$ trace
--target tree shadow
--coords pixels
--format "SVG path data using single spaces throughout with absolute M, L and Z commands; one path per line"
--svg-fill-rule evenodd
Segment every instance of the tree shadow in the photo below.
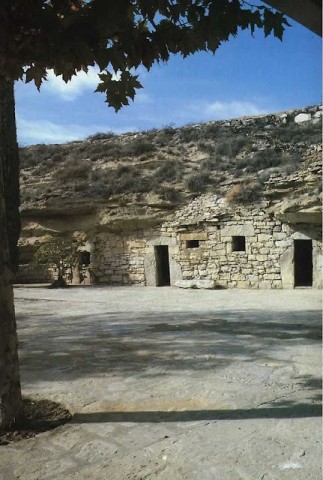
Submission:
M 181 311 L 157 312 L 103 312 L 95 314 L 78 315 L 56 311 L 50 315 L 38 313 L 17 318 L 20 343 L 20 358 L 23 376 L 26 382 L 72 380 L 79 377 L 113 374 L 128 376 L 134 374 L 145 377 L 156 376 L 156 368 L 160 375 L 178 371 L 203 371 L 220 369 L 234 362 L 239 358 L 239 362 L 277 361 L 277 355 L 289 345 L 313 345 L 320 341 L 321 333 L 320 321 L 321 317 L 320 312 L 312 310 L 271 312 L 260 309 L 245 311 L 233 310 L 221 311 L 221 318 L 217 318 L 214 311 L 204 312 Z
M 272 406 L 259 408 L 227 410 L 196 410 L 174 411 L 138 411 L 124 412 L 120 411 L 87 413 L 75 413 L 72 419 L 72 423 L 80 424 L 85 423 L 105 423 L 122 422 L 145 423 L 178 422 L 208 421 L 225 420 L 273 419 L 283 419 L 300 418 L 321 417 L 322 413 L 322 409 L 321 405 L 313 405 L 305 403 L 300 403 L 295 405 L 277 406 Z

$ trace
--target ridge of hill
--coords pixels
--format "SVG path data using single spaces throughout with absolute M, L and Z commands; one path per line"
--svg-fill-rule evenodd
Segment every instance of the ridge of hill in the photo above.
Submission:
M 158 217 L 186 204 L 199 195 L 209 193 L 224 197 L 231 204 L 251 204 L 266 201 L 268 206 L 274 205 L 278 208 L 287 208 L 303 203 L 316 211 L 320 204 L 320 193 L 322 106 L 310 106 L 305 109 L 187 126 L 179 128 L 168 126 L 163 129 L 117 135 L 110 132 L 93 135 L 82 141 L 51 145 L 37 145 L 21 148 L 21 217 L 53 217 L 82 216 L 105 211 L 106 223 L 128 217 Z

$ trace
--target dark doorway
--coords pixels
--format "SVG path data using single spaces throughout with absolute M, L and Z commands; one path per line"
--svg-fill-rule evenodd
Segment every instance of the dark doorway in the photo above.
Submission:
M 312 286 L 313 282 L 313 272 L 312 249 L 312 240 L 294 240 L 294 271 L 295 287 L 302 286 Z
M 170 286 L 170 278 L 169 259 L 169 255 L 168 246 L 162 245 L 160 246 L 155 246 L 156 273 L 156 286 Z
M 90 252 L 86 251 L 81 251 L 80 254 L 80 265 L 89 266 L 91 262 L 91 256 Z

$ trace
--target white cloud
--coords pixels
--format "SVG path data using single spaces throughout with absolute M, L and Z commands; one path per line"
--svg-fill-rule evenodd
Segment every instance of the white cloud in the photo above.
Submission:
M 266 111 L 254 103 L 247 101 L 214 101 L 206 106 L 205 113 L 209 115 L 213 115 L 215 120 L 218 119 L 225 119 L 253 115 L 258 115 L 264 113 Z
M 51 69 L 47 71 L 47 80 L 42 84 L 42 88 L 45 92 L 53 94 L 58 96 L 65 101 L 72 101 L 74 100 L 84 93 L 89 92 L 94 92 L 100 80 L 99 75 L 100 71 L 98 67 L 89 67 L 88 72 L 81 71 L 76 74 L 71 80 L 66 83 L 62 78 L 62 76 L 56 76 L 53 70 Z M 112 80 L 120 80 L 120 72 L 112 73 Z
M 98 76 L 99 72 L 98 68 L 90 67 L 87 74 L 83 71 L 79 72 L 67 83 L 63 82 L 62 76 L 56 76 L 52 70 L 48 70 L 47 81 L 43 83 L 42 89 L 49 93 L 57 95 L 64 100 L 68 101 L 72 101 L 81 95 L 86 92 L 93 92 L 100 80 Z
M 135 127 L 131 126 L 120 129 L 113 129 L 106 125 L 81 125 L 75 124 L 61 125 L 50 121 L 44 120 L 34 121 L 36 120 L 29 120 L 23 117 L 19 116 L 17 118 L 17 125 L 18 139 L 20 144 L 23 145 L 41 143 L 62 143 L 77 140 L 81 140 L 90 135 L 100 132 L 105 132 L 112 131 L 117 134 L 137 130 Z
M 209 102 L 205 100 L 187 102 L 186 100 L 184 104 L 182 100 L 178 104 L 174 103 L 172 114 L 172 119 L 176 124 L 183 125 L 191 123 L 198 123 L 210 121 L 223 120 L 246 116 L 250 116 L 270 113 L 272 109 L 262 105 L 264 102 L 238 100 L 227 101 L 217 100 Z M 164 114 L 169 116 L 169 111 L 165 111 Z

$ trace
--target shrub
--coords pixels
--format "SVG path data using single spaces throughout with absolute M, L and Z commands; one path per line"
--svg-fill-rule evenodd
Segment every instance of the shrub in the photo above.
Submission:
M 204 171 L 200 171 L 200 172 L 193 174 L 190 175 L 186 180 L 186 187 L 192 192 L 197 193 L 201 193 L 205 191 L 207 185 L 210 181 L 209 173 Z
M 159 182 L 167 181 L 176 179 L 179 169 L 179 163 L 177 162 L 173 162 L 169 161 L 167 162 L 166 162 L 157 169 L 155 173 L 155 179 L 158 183 Z
M 193 127 L 183 127 L 179 132 L 179 137 L 180 141 L 188 143 L 191 142 L 195 142 L 199 140 L 201 136 L 201 131 L 199 128 Z
M 119 178 L 125 175 L 128 175 L 130 174 L 136 177 L 137 171 L 135 167 L 131 165 L 124 164 L 118 166 L 115 172 L 116 177 Z
M 247 172 L 253 173 L 267 168 L 279 166 L 283 161 L 283 155 L 281 151 L 270 149 L 265 149 L 267 150 L 262 150 L 258 152 L 254 155 L 245 158 Z
M 151 152 L 155 150 L 155 147 L 153 143 L 147 141 L 142 138 L 137 138 L 127 143 L 122 147 L 122 151 L 123 155 L 132 156 L 137 156 L 141 155 L 145 153 Z
M 37 152 L 29 150 L 28 148 L 24 148 L 19 150 L 20 162 L 21 168 L 25 168 L 34 167 L 40 164 L 42 160 L 42 159 L 37 153 Z
M 68 183 L 72 182 L 76 179 L 83 179 L 88 180 L 91 170 L 91 166 L 87 163 L 82 163 L 75 161 L 72 163 L 67 163 L 56 171 L 54 175 L 55 179 L 61 181 Z
M 217 154 L 225 156 L 232 158 L 236 156 L 246 144 L 247 143 L 247 139 L 246 138 L 241 136 L 236 136 L 238 137 L 229 138 L 231 139 L 222 140 L 218 143 L 215 150 Z
M 181 196 L 179 192 L 174 188 L 170 187 L 165 187 L 161 186 L 163 187 L 157 187 L 155 191 L 160 197 L 162 199 L 166 201 L 173 202 L 177 202 L 180 200 Z
M 282 124 L 273 132 L 272 136 L 279 139 L 281 141 L 287 143 L 297 143 L 302 142 L 310 144 L 313 143 L 321 143 L 321 137 L 322 121 L 316 123 L 310 122 L 305 122 L 300 124 L 292 123 Z
M 221 140 L 216 146 L 215 152 L 219 155 L 230 157 L 232 156 L 232 144 L 230 140 Z
M 216 169 L 218 165 L 217 166 L 217 162 L 215 158 L 210 158 L 202 161 L 201 166 L 201 170 L 207 171 L 211 171 Z
M 213 144 L 207 143 L 205 141 L 201 140 L 197 142 L 197 148 L 201 151 L 206 153 L 211 154 L 214 152 L 215 148 Z
M 167 135 L 172 136 L 176 133 L 175 125 L 172 123 L 168 123 L 170 124 L 163 125 L 162 129 L 163 133 Z
M 228 203 L 232 203 L 243 204 L 252 203 L 259 200 L 262 192 L 262 188 L 260 183 L 256 182 L 246 182 L 246 183 L 235 185 L 228 191 L 225 198 Z
M 86 138 L 87 141 L 91 141 L 92 142 L 98 140 L 104 140 L 113 138 L 115 135 L 115 133 L 111 131 L 107 132 L 99 132 L 95 134 L 91 135 Z
M 113 193 L 142 193 L 147 192 L 151 190 L 151 185 L 148 179 L 143 178 L 138 176 L 134 176 L 131 174 L 126 174 L 121 177 L 118 182 L 114 185 L 113 189 Z
M 212 124 L 207 124 L 202 128 L 201 135 L 203 135 L 203 137 L 209 139 L 213 139 L 217 137 L 221 131 L 221 128 L 219 124 L 211 123 Z
M 84 181 L 80 181 L 78 182 L 74 182 L 73 185 L 73 191 L 76 192 L 87 192 L 88 186 L 89 186 L 88 182 Z

